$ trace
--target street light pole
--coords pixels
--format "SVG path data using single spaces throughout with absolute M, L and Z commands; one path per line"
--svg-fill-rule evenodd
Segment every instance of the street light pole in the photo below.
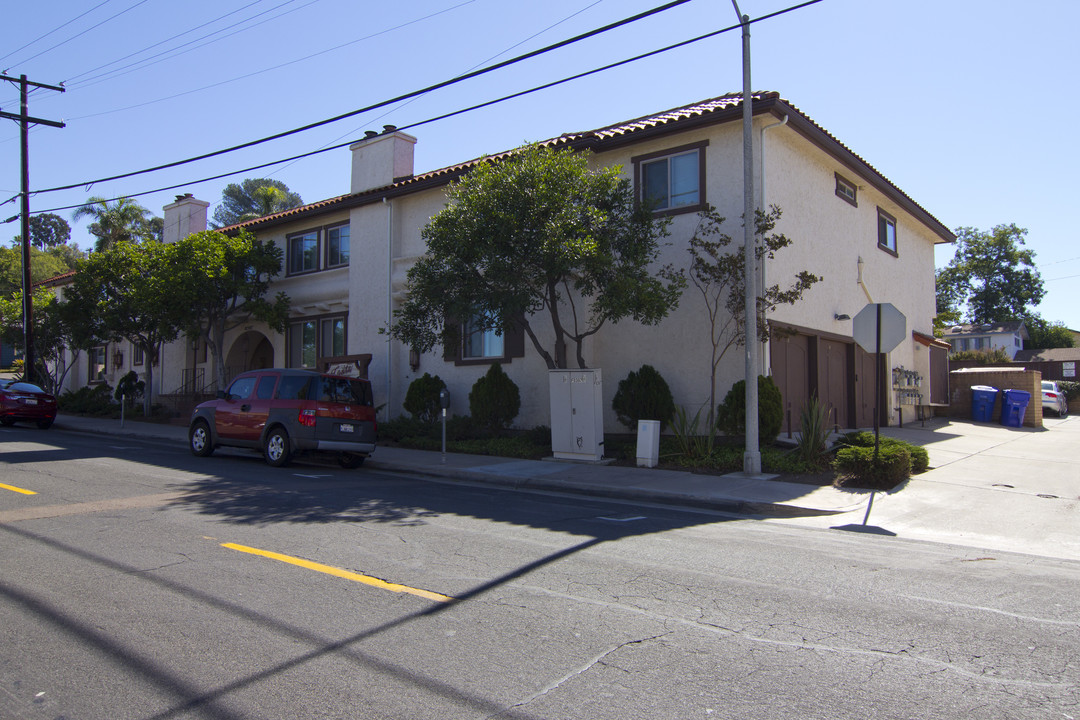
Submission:
M 741 14 L 736 0 L 731 0 L 742 27 L 743 114 L 744 247 L 745 273 L 745 404 L 746 410 L 745 433 L 745 447 L 743 469 L 744 475 L 757 475 L 761 473 L 761 455 L 759 446 L 758 355 L 756 244 L 755 239 L 756 221 L 754 195 L 752 135 L 752 100 L 750 58 L 750 17 Z

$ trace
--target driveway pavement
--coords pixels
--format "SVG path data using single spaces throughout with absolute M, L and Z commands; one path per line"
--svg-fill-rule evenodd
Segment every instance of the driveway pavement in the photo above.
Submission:
M 872 533 L 887 538 L 896 537 L 1080 560 L 1080 418 L 1046 418 L 1044 429 L 1016 428 L 944 418 L 883 429 L 881 433 L 927 447 L 931 469 L 890 493 L 854 491 L 737 475 L 710 476 L 670 470 L 525 460 L 433 452 L 380 446 L 363 469 L 416 473 L 439 481 L 491 483 L 523 490 L 555 491 L 638 501 L 656 502 L 735 513 L 766 522 L 794 524 L 843 532 Z M 186 443 L 186 427 L 99 419 L 60 415 L 54 427 L 61 430 L 150 438 L 171 443 Z

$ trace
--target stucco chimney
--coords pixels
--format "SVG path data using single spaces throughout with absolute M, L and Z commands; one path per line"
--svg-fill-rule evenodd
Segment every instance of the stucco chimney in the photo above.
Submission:
M 207 230 L 207 210 L 210 203 L 194 198 L 191 193 L 178 195 L 174 203 L 167 205 L 163 208 L 164 217 L 163 243 L 175 243 L 193 233 Z
M 403 132 L 394 130 L 392 126 L 386 126 L 386 132 L 372 136 L 370 132 L 368 137 L 351 145 L 352 157 L 351 193 L 357 193 L 392 184 L 397 179 L 408 177 L 413 175 L 414 147 L 418 139 Z

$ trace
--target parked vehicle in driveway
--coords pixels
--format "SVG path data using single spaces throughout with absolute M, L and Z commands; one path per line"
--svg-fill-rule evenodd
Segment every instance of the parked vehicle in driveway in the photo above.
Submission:
M 1042 404 L 1044 412 L 1049 410 L 1059 416 L 1063 416 L 1067 414 L 1068 410 L 1065 394 L 1060 388 L 1056 381 L 1044 381 L 1042 383 Z
M 236 377 L 225 391 L 218 391 L 218 398 L 201 404 L 194 409 L 189 425 L 189 447 L 196 456 L 209 456 L 219 445 L 254 449 L 262 453 L 267 463 L 276 467 L 287 465 L 297 454 L 310 452 L 333 453 L 344 468 L 358 467 L 375 449 L 376 424 L 370 383 L 366 380 L 295 369 L 267 369 L 246 372 Z
M 40 429 L 50 428 L 55 419 L 57 409 L 56 398 L 37 385 L 17 380 L 0 380 L 0 424 L 11 427 L 16 421 L 35 422 Z

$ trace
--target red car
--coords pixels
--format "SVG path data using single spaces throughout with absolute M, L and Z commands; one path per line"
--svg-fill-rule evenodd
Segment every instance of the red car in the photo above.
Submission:
M 57 410 L 56 398 L 35 384 L 14 380 L 0 380 L 0 424 L 11 427 L 16 421 L 36 422 L 39 428 L 48 429 L 54 422 Z

